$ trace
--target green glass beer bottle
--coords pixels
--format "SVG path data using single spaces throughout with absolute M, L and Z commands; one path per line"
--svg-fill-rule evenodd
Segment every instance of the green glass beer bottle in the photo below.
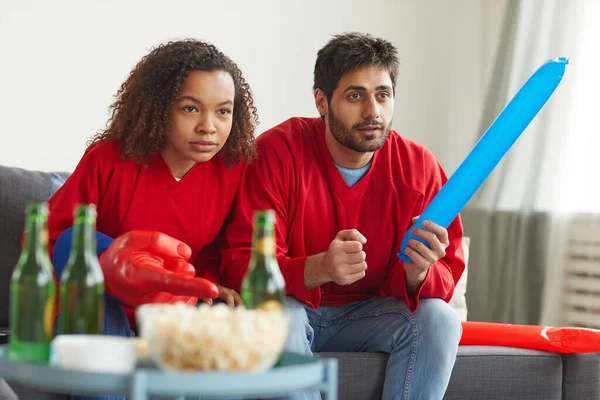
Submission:
M 71 250 L 68 261 L 60 280 L 60 311 L 58 321 L 58 334 L 99 334 L 103 333 L 104 315 L 104 278 L 96 252 L 96 238 L 95 234 L 96 216 L 96 208 L 93 204 L 79 205 L 75 208 Z
M 48 209 L 46 203 L 34 203 L 27 206 L 26 215 L 24 246 L 17 264 L 12 275 L 10 286 L 10 318 L 9 359 L 22 361 L 47 363 L 49 360 L 56 300 L 56 286 L 47 247 L 48 239 L 47 225 Z
M 275 213 L 271 210 L 266 211 L 258 211 L 254 213 L 253 227 L 252 252 L 250 262 L 243 281 L 240 295 L 246 309 L 273 309 L 282 310 L 285 293 L 285 282 L 279 268 L 275 253 L 276 246 L 274 234 L 275 220 Z

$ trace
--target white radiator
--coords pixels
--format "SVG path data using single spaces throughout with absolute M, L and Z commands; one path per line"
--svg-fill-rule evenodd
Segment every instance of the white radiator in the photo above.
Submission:
M 565 326 L 573 326 L 600 329 L 600 218 L 599 214 L 587 215 L 582 214 L 577 216 L 571 221 L 568 237 L 568 242 L 566 251 L 564 306 L 563 318 Z

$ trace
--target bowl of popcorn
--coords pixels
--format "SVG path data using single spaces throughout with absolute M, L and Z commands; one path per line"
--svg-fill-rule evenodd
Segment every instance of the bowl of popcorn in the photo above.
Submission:
M 197 307 L 181 303 L 176 304 L 147 304 L 139 307 L 136 312 L 140 337 L 146 344 L 150 358 L 164 371 L 212 371 L 257 372 L 267 370 L 275 364 L 283 350 L 289 329 L 289 316 L 279 308 L 273 308 L 258 310 L 248 310 L 242 307 L 231 308 L 224 304 L 212 306 L 204 304 Z

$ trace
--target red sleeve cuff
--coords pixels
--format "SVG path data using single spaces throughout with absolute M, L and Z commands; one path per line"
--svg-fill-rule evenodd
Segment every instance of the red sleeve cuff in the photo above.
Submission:
M 320 286 L 313 290 L 309 291 L 305 291 L 304 273 L 306 257 L 289 258 L 284 257 L 279 260 L 280 267 L 286 283 L 286 290 L 287 294 L 294 297 L 303 303 L 314 309 L 318 308 L 321 298 Z
M 404 294 L 410 311 L 413 312 L 417 310 L 419 303 L 419 298 L 423 297 L 423 292 L 427 293 L 431 284 L 431 274 L 428 272 L 426 277 L 424 281 L 417 292 L 414 296 L 409 296 L 407 289 L 406 281 L 404 272 L 404 282 L 403 286 L 404 290 Z M 429 269 L 433 268 L 433 266 Z
M 415 295 L 410 296 L 407 289 L 406 280 L 406 273 L 404 268 L 403 261 L 399 261 L 395 266 L 391 277 L 388 282 L 387 293 L 392 296 L 407 303 L 408 309 L 412 312 L 416 311 L 419 305 L 419 299 L 424 292 L 427 293 L 431 284 L 431 275 L 432 277 L 431 269 L 435 267 L 436 263 L 431 267 L 423 283 Z

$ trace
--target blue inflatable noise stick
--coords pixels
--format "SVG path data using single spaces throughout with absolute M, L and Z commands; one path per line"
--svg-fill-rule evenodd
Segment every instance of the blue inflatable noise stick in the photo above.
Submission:
M 412 238 L 428 245 L 424 240 L 413 235 L 412 230 L 416 227 L 423 229 L 423 221 L 431 221 L 445 228 L 453 221 L 495 167 L 545 104 L 562 80 L 569 58 L 561 57 L 548 60 L 530 77 L 487 130 L 464 160 L 404 236 L 398 256 L 401 260 L 411 262 L 410 258 L 405 254 L 408 240 Z

